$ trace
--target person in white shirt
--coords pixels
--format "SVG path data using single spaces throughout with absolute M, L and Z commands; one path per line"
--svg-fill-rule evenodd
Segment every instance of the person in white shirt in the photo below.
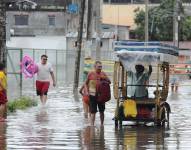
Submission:
M 56 86 L 55 77 L 53 71 L 52 65 L 51 64 L 47 62 L 48 56 L 46 55 L 42 55 L 41 58 L 41 62 L 39 63 L 37 63 L 38 68 L 36 84 L 36 88 L 37 96 L 40 96 L 40 99 L 43 105 L 45 105 L 47 100 L 47 95 L 50 83 L 50 76 L 51 76 L 53 83 L 54 88 Z
M 128 94 L 130 98 L 137 99 L 141 99 L 148 98 L 148 93 L 146 85 L 151 75 L 152 71 L 152 67 L 153 66 L 149 65 L 149 70 L 147 71 L 145 71 L 145 69 L 143 65 L 139 64 L 138 64 L 134 66 L 136 67 L 135 68 L 136 72 L 135 73 L 131 71 L 126 72 L 128 73 L 128 84 L 129 82 L 130 86 L 128 86 Z

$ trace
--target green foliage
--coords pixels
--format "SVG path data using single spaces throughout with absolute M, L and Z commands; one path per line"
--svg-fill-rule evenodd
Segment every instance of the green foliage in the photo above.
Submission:
M 191 40 L 191 16 L 189 16 L 184 19 L 184 20 L 180 25 L 181 29 L 180 27 L 180 32 L 182 36 L 180 38 L 185 41 Z
M 145 17 L 145 12 L 142 10 L 137 9 L 136 11 L 135 9 L 136 15 L 136 16 L 135 20 L 134 20 L 137 26 L 136 30 L 135 31 L 135 35 L 137 39 L 139 39 L 143 40 L 144 38 L 144 31 Z
M 149 11 L 149 40 L 169 41 L 172 41 L 173 39 L 173 18 L 174 12 L 175 0 L 162 0 L 161 4 L 157 7 L 150 8 Z M 180 40 L 191 40 L 191 35 L 190 31 L 191 27 L 191 18 L 189 17 L 184 17 L 184 9 L 182 5 L 180 3 L 179 8 L 179 15 L 183 17 L 181 17 L 180 26 Z M 142 10 L 136 9 L 138 10 L 135 10 L 136 15 L 135 16 L 135 22 L 137 26 L 137 27 L 135 30 L 135 37 L 140 40 L 144 40 L 145 12 Z
M 14 101 L 9 101 L 7 106 L 8 112 L 14 112 L 18 109 L 25 109 L 29 107 L 36 106 L 37 106 L 37 102 L 33 100 L 29 97 L 21 97 L 21 98 L 13 100 Z

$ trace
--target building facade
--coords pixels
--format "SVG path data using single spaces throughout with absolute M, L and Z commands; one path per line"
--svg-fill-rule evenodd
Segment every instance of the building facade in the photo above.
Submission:
M 76 5 L 72 4 L 70 0 L 63 1 L 61 0 L 56 0 L 52 1 L 52 0 L 48 2 L 43 0 L 32 0 L 34 1 L 26 0 L 19 0 L 12 2 L 7 0 L 7 37 L 11 36 L 9 35 L 16 36 L 26 36 L 45 35 L 43 36 L 50 35 L 65 35 L 67 31 L 70 32 L 70 31 L 74 31 L 77 29 L 78 19 L 78 12 L 77 3 Z M 74 7 L 72 6 L 76 6 L 76 8 Z
M 69 14 L 65 12 L 55 11 L 29 11 L 31 12 L 25 11 L 8 11 L 7 14 L 7 32 L 9 32 L 14 36 L 26 36 L 45 35 L 65 35 L 66 31 L 75 30 L 76 30 L 77 26 L 77 22 L 78 16 L 75 14 Z

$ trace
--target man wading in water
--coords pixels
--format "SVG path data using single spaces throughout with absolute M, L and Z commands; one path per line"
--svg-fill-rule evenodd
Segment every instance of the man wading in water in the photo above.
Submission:
M 88 88 L 89 98 L 89 107 L 91 115 L 91 125 L 93 126 L 95 122 L 96 113 L 97 111 L 97 106 L 98 108 L 100 113 L 100 117 L 101 125 L 103 125 L 104 121 L 104 117 L 105 103 L 101 103 L 97 102 L 97 86 L 102 79 L 107 80 L 109 83 L 110 81 L 110 80 L 107 76 L 102 70 L 102 63 L 100 61 L 96 61 L 94 65 L 94 69 L 96 69 L 88 74 L 86 82 L 85 82 Z
M 40 99 L 43 105 L 45 105 L 47 100 L 47 95 L 50 83 L 50 76 L 51 76 L 53 83 L 54 88 L 56 86 L 55 77 L 53 71 L 52 65 L 49 63 L 47 61 L 48 56 L 46 55 L 42 55 L 41 58 L 41 62 L 39 63 L 37 63 L 38 69 L 37 75 L 36 86 L 37 96 L 40 96 Z

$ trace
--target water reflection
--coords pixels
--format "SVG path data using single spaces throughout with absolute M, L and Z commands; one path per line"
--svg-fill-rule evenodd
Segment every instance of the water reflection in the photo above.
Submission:
M 42 123 L 48 123 L 49 120 L 47 110 L 45 107 L 43 108 L 44 107 L 40 108 L 39 112 L 36 114 L 36 121 L 41 124 Z
M 52 130 L 47 128 L 47 126 L 49 122 L 49 120 L 48 111 L 46 107 L 41 107 L 39 111 L 36 115 L 36 120 L 38 127 L 37 125 L 38 130 L 37 128 L 36 133 L 38 138 L 35 139 L 38 139 L 38 145 L 44 145 L 44 147 L 48 146 L 48 145 L 52 140 L 51 141 Z
M 4 122 L 0 122 L 0 150 L 6 150 L 7 145 L 6 147 L 7 144 L 6 141 L 6 132 L 7 124 Z
M 100 127 L 89 126 L 85 127 L 82 131 L 81 137 L 82 145 L 82 149 L 85 150 L 97 149 L 98 150 L 103 150 L 107 149 L 106 143 L 105 142 L 104 131 L 104 127 L 102 126 Z
M 131 127 L 125 127 L 116 131 L 115 133 L 117 141 L 116 148 L 118 150 L 124 149 L 125 150 L 134 150 L 149 149 L 153 149 L 157 150 L 159 149 L 163 149 L 167 146 L 164 139 L 169 136 L 165 131 L 164 128 L 145 127 L 145 126 L 142 127 L 138 126 L 139 127 L 135 126 Z
M 180 99 L 180 94 L 176 93 L 170 93 L 168 97 L 168 98 L 172 100 L 176 100 L 176 101 Z
M 65 86 L 54 91 L 50 91 L 49 99 L 47 108 L 39 108 L 37 107 L 22 111 L 18 111 L 15 115 L 8 116 L 8 121 L 7 134 L 5 139 L 6 126 L 5 129 L 1 127 L 0 134 L 0 150 L 13 149 L 25 150 L 30 149 L 49 149 L 53 150 L 60 149 L 65 149 L 69 150 L 73 149 L 92 150 L 101 150 L 105 149 L 114 150 L 172 150 L 178 149 L 183 150 L 187 149 L 190 150 L 191 123 L 190 110 L 191 103 L 190 98 L 190 93 L 185 93 L 179 94 L 173 93 L 169 93 L 168 101 L 171 107 L 172 112 L 170 115 L 170 129 L 158 128 L 153 126 L 149 127 L 140 125 L 141 126 L 124 126 L 120 129 L 115 130 L 113 118 L 116 102 L 112 100 L 106 104 L 106 115 L 104 128 L 99 126 L 99 116 L 95 119 L 98 121 L 95 127 L 89 126 L 89 121 L 84 119 L 82 103 L 74 101 L 72 95 L 72 88 L 71 86 L 66 89 Z M 5 146 L 7 142 L 7 147 Z

